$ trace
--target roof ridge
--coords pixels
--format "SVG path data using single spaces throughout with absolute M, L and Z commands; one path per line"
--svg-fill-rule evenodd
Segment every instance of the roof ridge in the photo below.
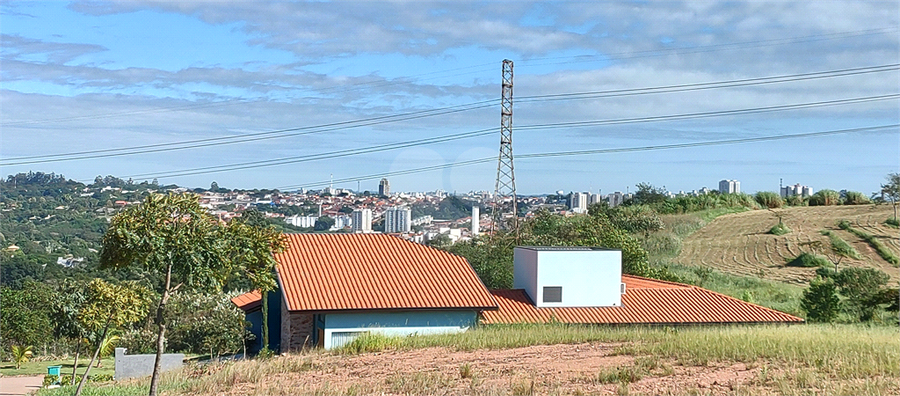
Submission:
M 689 284 L 663 280 L 635 275 L 627 274 L 622 273 L 622 277 L 629 277 L 637 279 L 642 280 L 661 283 L 672 285 L 685 287 L 686 288 L 697 287 L 699 286 Z

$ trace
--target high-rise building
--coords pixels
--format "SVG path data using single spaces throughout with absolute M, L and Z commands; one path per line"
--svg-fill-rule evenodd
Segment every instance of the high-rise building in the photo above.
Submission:
M 390 186 L 389 182 L 387 178 L 382 178 L 379 184 L 379 195 L 383 196 L 387 196 L 390 195 Z
M 610 193 L 608 197 L 609 203 L 609 207 L 615 207 L 620 205 L 624 203 L 625 195 L 624 197 L 623 193 L 617 191 L 611 194 Z
M 368 233 L 372 231 L 372 213 L 371 209 L 364 208 L 355 210 L 351 213 L 352 220 L 351 225 L 351 231 L 359 233 Z
M 386 233 L 408 233 L 411 229 L 411 209 L 404 207 L 393 207 L 384 212 L 384 229 Z
M 781 188 L 780 194 L 782 198 L 787 198 L 793 196 L 808 197 L 813 195 L 813 191 L 812 187 L 800 185 L 799 183 L 792 186 L 786 186 Z
M 478 206 L 472 206 L 471 225 L 471 230 L 472 236 L 477 236 L 480 232 L 480 210 Z
M 571 195 L 570 204 L 570 208 L 573 212 L 578 213 L 587 213 L 588 199 L 589 195 L 587 193 L 579 192 L 573 192 Z
M 721 180 L 719 183 L 719 190 L 720 194 L 735 194 L 740 193 L 740 182 L 737 180 Z

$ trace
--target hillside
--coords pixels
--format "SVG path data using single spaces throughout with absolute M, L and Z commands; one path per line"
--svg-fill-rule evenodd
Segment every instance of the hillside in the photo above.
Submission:
M 836 224 L 841 220 L 849 220 L 855 228 L 875 236 L 895 255 L 900 255 L 900 243 L 897 229 L 882 224 L 891 214 L 891 207 L 887 205 L 792 207 L 778 210 L 783 214 L 783 223 L 793 231 L 780 237 L 767 232 L 779 220 L 772 211 L 757 210 L 721 216 L 686 238 L 681 252 L 675 261 L 685 265 L 710 267 L 724 272 L 805 285 L 814 276 L 815 268 L 788 267 L 784 264 L 803 252 L 816 253 L 815 241 L 821 242 L 822 246 L 831 247 L 830 240 L 820 232 L 827 229 L 851 244 L 861 254 L 859 259 L 844 257 L 839 266 L 855 266 L 876 268 L 890 274 L 892 283 L 897 283 L 900 278 L 897 267 L 880 257 L 868 243 L 850 232 L 840 229 Z M 823 249 L 819 248 L 819 254 L 823 254 Z

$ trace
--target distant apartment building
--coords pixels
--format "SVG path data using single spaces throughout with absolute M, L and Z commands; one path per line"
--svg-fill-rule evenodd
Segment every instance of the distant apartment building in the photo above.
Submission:
M 379 184 L 379 195 L 383 196 L 387 196 L 390 195 L 390 186 L 389 182 L 387 178 L 382 178 Z
M 792 186 L 785 186 L 781 188 L 780 194 L 782 198 L 785 198 L 793 196 L 808 197 L 813 195 L 813 188 L 806 186 L 800 185 L 799 183 Z
M 393 207 L 384 212 L 384 228 L 386 233 L 408 233 L 411 229 L 411 209 L 404 207 Z
M 721 180 L 719 183 L 719 194 L 735 194 L 740 193 L 740 182 L 737 180 Z
M 572 192 L 570 200 L 570 208 L 573 212 L 578 213 L 587 213 L 588 199 L 589 198 L 587 193 L 579 192 Z
M 345 228 L 352 227 L 353 220 L 351 216 L 347 215 L 338 215 L 333 217 L 335 224 L 329 229 L 332 231 L 340 230 Z
M 622 193 L 617 191 L 611 194 L 610 193 L 608 197 L 609 203 L 609 207 L 616 207 L 624 203 L 625 195 Z
M 371 209 L 360 209 L 354 210 L 351 214 L 352 221 L 351 222 L 351 231 L 359 233 L 368 233 L 372 231 L 372 213 Z
M 601 194 L 597 193 L 598 194 L 590 194 L 589 198 L 588 203 L 589 206 L 597 203 L 601 203 L 603 198 Z
M 304 216 L 296 215 L 294 216 L 285 217 L 284 221 L 288 224 L 290 224 L 296 227 L 307 228 L 311 228 L 315 226 L 315 222 L 319 218 L 315 216 Z

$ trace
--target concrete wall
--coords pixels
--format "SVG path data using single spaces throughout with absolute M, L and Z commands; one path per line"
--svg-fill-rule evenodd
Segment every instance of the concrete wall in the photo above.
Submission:
M 114 380 L 121 380 L 130 378 L 143 377 L 152 375 L 156 354 L 126 355 L 126 348 L 115 348 L 115 369 Z M 161 372 L 163 372 L 181 368 L 183 364 L 184 354 L 163 354 L 161 361 Z
M 322 345 L 327 349 L 336 348 L 367 332 L 379 333 L 388 336 L 399 336 L 449 333 L 465 331 L 477 323 L 477 312 L 473 311 L 406 311 L 402 312 L 339 313 L 329 314 L 324 314 L 324 339 Z
M 580 307 L 603 306 L 621 306 L 621 251 L 612 249 L 533 247 L 515 247 L 514 252 L 514 287 L 524 289 L 537 307 Z M 562 302 L 544 302 L 544 287 L 561 287 Z

